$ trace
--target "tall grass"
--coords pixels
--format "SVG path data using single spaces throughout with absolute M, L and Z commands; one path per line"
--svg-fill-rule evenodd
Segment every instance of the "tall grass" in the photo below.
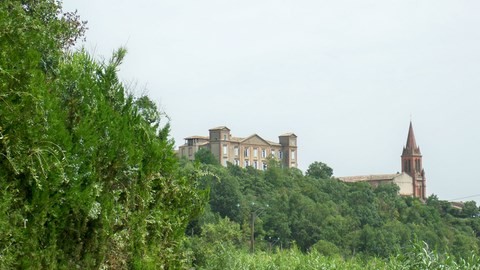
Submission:
M 207 260 L 204 265 L 198 266 L 198 269 L 211 270 L 209 269 L 256 270 L 281 270 L 304 269 L 311 269 L 332 270 L 336 269 L 355 270 L 378 269 L 407 270 L 430 270 L 434 269 L 453 270 L 480 270 L 480 258 L 473 253 L 465 258 L 456 259 L 452 256 L 447 254 L 440 254 L 430 250 L 426 244 L 422 243 L 412 244 L 410 250 L 389 259 L 381 259 L 373 257 L 365 258 L 358 256 L 349 259 L 345 259 L 339 256 L 333 257 L 327 257 L 322 255 L 315 251 L 304 253 L 295 248 L 287 250 L 278 250 L 274 252 L 270 252 L 260 251 L 252 254 L 245 250 L 226 247 L 219 248 L 217 253 Z
M 387 264 L 383 261 L 378 259 L 372 259 L 365 262 L 359 259 L 350 259 L 346 260 L 340 257 L 326 257 L 315 251 L 305 254 L 294 248 L 293 249 L 271 252 L 260 251 L 252 254 L 245 250 L 232 249 L 226 248 L 222 249 L 207 261 L 205 265 L 199 267 L 199 269 L 226 269 L 245 270 L 249 269 L 268 270 L 314 269 L 359 269 L 386 269 Z
M 405 252 L 393 257 L 389 260 L 388 269 L 400 270 L 401 269 L 417 269 L 419 270 L 436 269 L 455 270 L 453 269 L 464 270 L 462 269 L 471 270 L 480 270 L 480 257 L 472 251 L 470 254 L 465 254 L 465 256 L 461 258 L 456 258 L 447 253 L 439 253 L 432 250 L 429 247 L 425 242 L 417 242 L 412 245 L 409 251 Z

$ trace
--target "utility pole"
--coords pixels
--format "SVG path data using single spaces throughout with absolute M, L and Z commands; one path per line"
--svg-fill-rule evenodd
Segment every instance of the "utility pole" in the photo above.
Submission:
M 249 212 L 250 216 L 250 252 L 253 253 L 255 252 L 255 224 L 256 218 L 257 216 L 261 216 L 266 210 L 269 206 L 267 203 L 266 208 L 255 206 L 255 202 L 251 202 L 251 207 Z M 237 204 L 237 207 L 240 208 L 240 204 Z

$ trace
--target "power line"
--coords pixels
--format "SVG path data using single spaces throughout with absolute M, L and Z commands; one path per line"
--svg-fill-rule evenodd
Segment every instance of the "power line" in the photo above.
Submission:
M 472 195 L 464 197 L 454 199 L 450 199 L 449 201 L 453 201 L 465 199 L 470 198 L 476 197 L 480 197 L 480 194 L 474 194 L 476 195 Z

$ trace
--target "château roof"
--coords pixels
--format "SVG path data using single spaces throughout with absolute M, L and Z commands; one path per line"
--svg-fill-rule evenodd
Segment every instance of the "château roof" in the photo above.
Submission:
M 230 129 L 228 127 L 224 126 L 220 126 L 212 128 L 211 127 L 210 131 L 215 130 L 222 130 L 226 129 L 230 131 Z
M 236 137 L 232 136 L 227 140 L 233 142 L 242 143 L 248 140 L 253 138 L 257 138 L 262 141 L 266 144 L 273 146 L 280 146 L 282 145 L 277 142 L 274 142 L 267 140 L 263 138 L 257 134 L 253 134 L 247 137 Z M 209 137 L 204 137 L 207 139 L 209 139 Z M 199 137 L 201 137 L 200 135 Z
M 255 137 L 264 142 L 265 142 L 265 144 L 273 145 L 277 146 L 281 146 L 281 144 L 269 141 L 264 139 L 260 136 L 257 134 L 253 134 L 245 138 L 239 138 L 240 140 L 240 142 L 244 142 L 250 139 L 255 138 Z
M 270 145 L 277 146 L 282 146 L 280 143 L 267 140 L 264 141 L 268 142 Z
M 210 143 L 209 141 L 205 141 L 203 142 L 197 143 L 198 146 L 202 146 L 206 145 Z
M 420 148 L 417 146 L 415 137 L 413 129 L 412 123 L 410 120 L 409 131 L 408 133 L 406 145 L 403 150 L 402 156 L 413 155 L 421 155 Z
M 297 137 L 294 133 L 285 133 L 279 136 L 280 137 L 291 137 L 289 136 Z
M 195 136 L 191 136 L 184 138 L 185 140 L 190 139 L 200 139 L 209 140 L 209 137 L 205 136 L 201 136 L 193 135 Z
M 279 142 L 275 142 L 267 140 L 263 138 L 257 134 L 252 134 L 252 135 L 245 137 L 238 137 L 230 136 L 225 140 L 228 141 L 238 143 L 246 143 L 244 142 L 251 143 L 253 140 L 254 142 L 253 144 L 263 145 L 267 145 L 279 147 L 283 146 Z M 193 135 L 195 136 L 190 136 L 183 139 L 187 140 L 192 139 L 197 139 L 196 145 L 202 145 L 206 144 L 212 139 L 208 136 L 201 136 Z M 209 131 L 227 130 L 230 131 L 229 127 L 223 126 L 219 126 L 209 129 Z M 279 136 L 281 137 L 298 137 L 293 133 L 286 133 L 281 135 Z

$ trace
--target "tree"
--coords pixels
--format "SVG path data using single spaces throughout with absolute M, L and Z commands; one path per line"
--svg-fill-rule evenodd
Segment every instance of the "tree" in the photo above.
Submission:
M 333 174 L 333 169 L 324 163 L 316 161 L 314 163 L 310 164 L 307 170 L 306 175 L 314 178 L 321 179 L 326 179 L 330 178 Z
M 469 201 L 465 202 L 463 207 L 462 210 L 462 216 L 467 217 L 475 217 L 479 215 L 480 211 L 478 207 L 477 206 L 475 201 Z
M 51 0 L 33 1 L 6 0 L 0 2 L 0 179 L 2 201 L 0 219 L 4 222 L 0 228 L 0 249 L 2 253 L 0 268 L 39 268 L 54 267 L 59 260 L 66 264 L 67 255 L 54 247 L 65 242 L 62 234 L 64 229 L 70 225 L 63 215 L 67 210 L 63 206 L 67 203 L 65 199 L 68 182 L 74 179 L 70 173 L 73 169 L 73 164 L 69 163 L 71 156 L 66 153 L 66 149 L 70 148 L 68 135 L 62 120 L 64 112 L 61 108 L 55 89 L 61 63 L 66 50 L 84 33 L 85 26 L 74 13 L 62 13 L 59 2 Z
M 320 240 L 313 245 L 312 244 L 311 250 L 314 250 L 321 254 L 325 256 L 331 256 L 338 255 L 340 252 L 339 248 L 334 244 L 328 241 L 324 240 Z
M 83 25 L 74 15 L 61 15 L 60 2 L 53 0 L 0 1 L 0 197 L 0 231 L 1 269 L 42 269 L 75 268 L 89 269 L 108 268 L 182 268 L 183 260 L 180 245 L 188 222 L 200 213 L 206 201 L 204 192 L 196 188 L 194 176 L 181 176 L 178 171 L 178 164 L 169 135 L 169 124 L 148 98 L 131 96 L 119 80 L 117 71 L 127 51 L 122 48 L 115 52 L 110 61 L 98 62 L 83 51 L 70 52 L 66 49 L 82 34 Z
M 195 154 L 195 161 L 197 161 L 204 164 L 219 165 L 219 162 L 210 150 L 206 148 L 200 148 Z
M 203 225 L 201 229 L 201 237 L 194 237 L 186 244 L 190 244 L 194 255 L 194 265 L 207 265 L 212 259 L 227 248 L 230 248 L 234 246 L 238 247 L 241 245 L 243 236 L 239 224 L 231 221 L 228 217 L 220 218 L 217 216 L 214 222 Z
M 221 181 L 214 181 L 211 190 L 210 203 L 212 210 L 219 213 L 221 217 L 230 217 L 231 220 L 238 222 L 242 221 L 242 217 L 240 213 L 239 204 L 243 202 L 243 197 L 240 191 L 239 184 L 236 177 L 227 175 L 223 177 L 222 176 Z

